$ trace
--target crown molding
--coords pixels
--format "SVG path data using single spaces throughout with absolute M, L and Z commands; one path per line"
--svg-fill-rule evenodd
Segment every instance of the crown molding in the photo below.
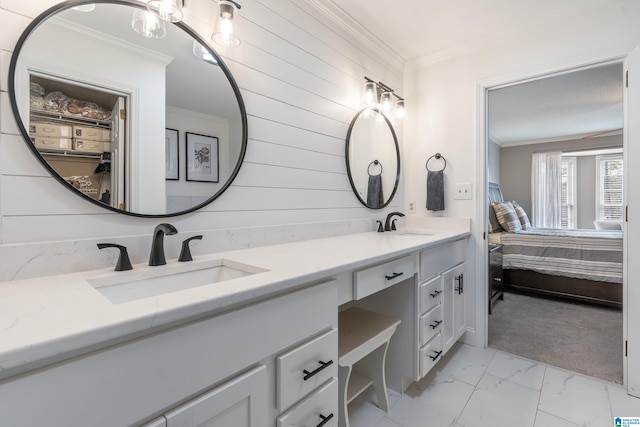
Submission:
M 320 15 L 324 19 L 323 22 L 344 33 L 357 43 L 359 47 L 371 54 L 373 56 L 385 60 L 387 64 L 401 72 L 405 70 L 406 60 L 400 56 L 373 33 L 363 26 L 341 8 L 332 0 L 301 0 L 297 5 L 316 16 Z

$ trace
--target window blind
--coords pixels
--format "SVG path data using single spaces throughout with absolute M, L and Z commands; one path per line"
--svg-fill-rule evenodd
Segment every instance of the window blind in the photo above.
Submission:
M 599 172 L 598 207 L 598 220 L 603 221 L 623 221 L 623 162 L 622 155 L 607 155 L 605 156 L 598 156 Z

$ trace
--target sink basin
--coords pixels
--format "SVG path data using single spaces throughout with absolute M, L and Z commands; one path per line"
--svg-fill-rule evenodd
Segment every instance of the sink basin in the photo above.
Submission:
M 261 268 L 225 259 L 210 261 L 174 264 L 162 267 L 152 267 L 158 271 L 147 270 L 138 272 L 129 272 L 112 276 L 87 280 L 89 284 L 113 303 L 117 304 L 192 288 L 235 279 L 267 271 Z

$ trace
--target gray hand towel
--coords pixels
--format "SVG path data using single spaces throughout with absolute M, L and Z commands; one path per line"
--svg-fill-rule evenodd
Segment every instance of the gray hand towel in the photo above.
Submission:
M 381 174 L 376 175 L 369 175 L 367 194 L 367 206 L 374 209 L 381 208 L 384 204 L 382 187 L 382 183 Z
M 445 205 L 444 201 L 445 197 L 444 188 L 444 179 L 443 170 L 438 171 L 429 171 L 427 175 L 427 180 L 426 184 L 427 188 L 427 194 L 426 209 L 432 211 L 441 211 L 445 209 Z

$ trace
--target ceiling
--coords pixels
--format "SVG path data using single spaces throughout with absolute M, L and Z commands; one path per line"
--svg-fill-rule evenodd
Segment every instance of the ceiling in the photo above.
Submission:
M 606 135 L 619 134 L 623 126 L 623 63 L 616 63 L 553 76 L 490 91 L 488 105 L 488 130 L 490 139 L 499 145 L 506 146 L 574 139 Z
M 454 2 L 442 0 L 423 0 L 390 2 L 386 0 L 306 0 L 311 4 L 352 31 L 357 30 L 403 62 L 426 63 L 487 47 L 505 37 L 534 31 L 541 23 L 574 19 L 577 14 L 610 2 L 610 0 L 539 0 L 532 3 L 509 0 L 458 0 Z M 489 133 L 496 143 L 504 146 L 580 137 L 614 131 L 622 127 L 623 120 L 622 97 L 622 64 L 566 74 L 497 90 L 490 93 Z

